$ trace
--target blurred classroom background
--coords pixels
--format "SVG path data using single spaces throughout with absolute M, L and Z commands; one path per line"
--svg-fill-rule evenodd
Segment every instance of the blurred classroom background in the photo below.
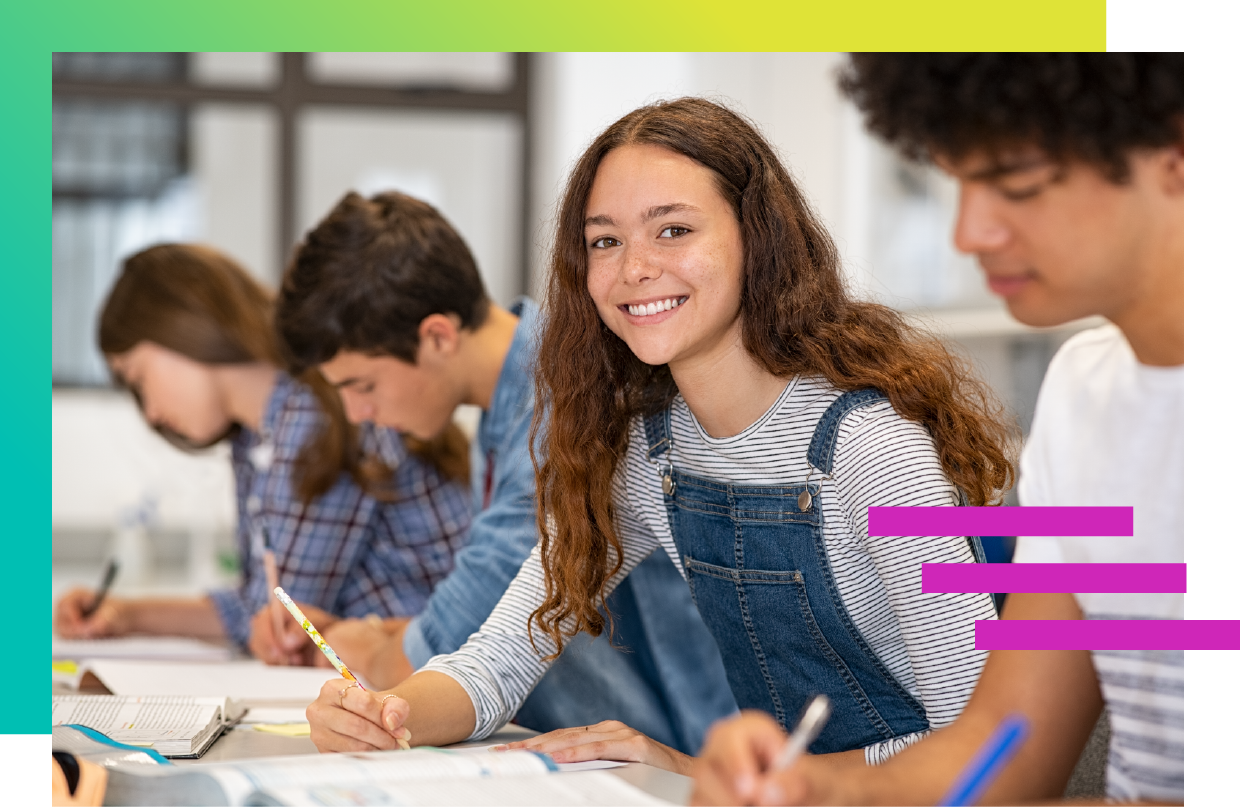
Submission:
M 114 388 L 94 344 L 97 310 L 124 255 L 168 239 L 205 241 L 231 254 L 269 285 L 276 285 L 290 246 L 350 188 L 366 194 L 395 188 L 433 203 L 462 231 L 497 302 L 525 293 L 538 297 L 558 192 L 575 157 L 602 128 L 634 107 L 661 98 L 703 94 L 750 116 L 778 149 L 833 233 L 857 292 L 918 316 L 971 359 L 1027 431 L 1038 387 L 1054 349 L 1086 322 L 1043 332 L 1018 325 L 986 290 L 976 266 L 951 248 L 954 186 L 932 170 L 906 162 L 864 133 L 858 114 L 834 89 L 840 54 L 775 53 L 147 53 L 59 53 L 53 55 L 53 198 L 52 521 L 53 597 L 68 584 L 94 584 L 108 556 L 123 559 L 117 593 L 190 593 L 225 581 L 231 573 L 235 504 L 225 447 L 187 456 L 148 430 L 128 395 Z

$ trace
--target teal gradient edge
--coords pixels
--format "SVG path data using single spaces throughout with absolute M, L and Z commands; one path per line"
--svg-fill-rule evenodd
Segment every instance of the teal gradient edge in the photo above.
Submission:
M 6 11 L 6 32 L 0 35 L 0 203 L 0 341 L 4 348 L 4 393 L 0 398 L 0 412 L 6 425 L 0 462 L 0 498 L 4 513 L 3 562 L 0 566 L 0 606 L 6 615 L 1 631 L 15 688 L 0 712 L 0 734 L 50 734 L 47 702 L 22 694 L 28 683 L 15 681 L 22 671 L 47 663 L 50 648 L 51 614 L 48 587 L 51 565 L 50 501 L 51 495 L 50 409 L 51 325 L 51 135 L 51 57 L 45 43 L 30 40 L 28 27 L 20 24 L 24 12 Z

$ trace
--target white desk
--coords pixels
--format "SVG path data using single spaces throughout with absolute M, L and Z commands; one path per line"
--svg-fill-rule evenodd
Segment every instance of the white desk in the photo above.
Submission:
M 175 765 L 192 765 L 204 762 L 217 762 L 266 757 L 318 753 L 309 737 L 289 737 L 257 731 L 250 725 L 241 724 L 217 739 L 200 760 L 172 760 Z M 640 763 L 631 763 L 626 766 L 604 771 L 659 798 L 678 804 L 687 804 L 691 791 L 691 780 L 687 777 Z M 536 735 L 533 731 L 509 724 L 483 742 L 461 745 L 488 745 L 519 740 Z M 249 707 L 281 707 L 304 708 L 306 703 L 302 701 L 247 701 Z M 53 694 L 68 694 L 69 690 L 62 685 L 53 683 Z M 101 688 L 92 691 L 102 693 L 108 691 Z M 92 690 L 83 689 L 84 694 Z
M 174 760 L 174 764 L 182 765 L 286 755 L 318 753 L 309 737 L 288 737 L 255 731 L 252 726 L 242 724 L 220 737 L 200 760 Z M 605 771 L 659 798 L 678 804 L 687 804 L 691 789 L 691 780 L 687 777 L 640 763 L 631 763 L 626 766 Z M 483 742 L 461 744 L 462 747 L 510 742 L 534 736 L 536 732 L 509 724 Z M 274 702 L 250 705 L 277 706 L 294 706 L 298 704 Z

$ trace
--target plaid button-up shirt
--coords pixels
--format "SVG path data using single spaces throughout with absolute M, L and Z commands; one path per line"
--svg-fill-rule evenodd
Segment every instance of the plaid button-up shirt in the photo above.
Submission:
M 294 467 L 304 444 L 312 438 L 324 417 L 310 388 L 281 373 L 264 412 L 261 435 L 244 429 L 231 442 L 238 508 L 237 531 L 241 580 L 237 588 L 210 592 L 216 608 L 230 638 L 242 646 L 248 644 L 251 617 L 269 601 L 262 559 L 264 545 L 274 550 L 281 586 L 295 599 L 344 617 L 416 615 L 422 611 L 436 583 L 452 571 L 454 554 L 465 542 L 471 514 L 467 488 L 442 477 L 428 462 L 408 454 L 395 431 L 363 425 L 362 447 L 396 469 L 391 481 L 395 499 L 381 502 L 361 490 L 346 473 L 330 489 L 307 505 L 297 496 Z

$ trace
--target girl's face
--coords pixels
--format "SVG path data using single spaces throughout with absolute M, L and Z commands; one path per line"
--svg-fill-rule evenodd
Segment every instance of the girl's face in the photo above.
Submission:
M 215 374 L 210 367 L 152 342 L 142 341 L 124 354 L 108 356 L 109 367 L 136 392 L 141 403 L 145 419 L 153 426 L 166 428 L 197 444 L 206 444 L 216 439 L 231 427 L 231 420 L 226 411 L 221 388 Z
M 668 364 L 675 373 L 678 365 L 719 360 L 741 348 L 739 313 L 744 257 L 740 226 L 730 206 L 717 189 L 713 172 L 689 158 L 658 146 L 632 145 L 615 149 L 601 160 L 587 204 L 585 234 L 588 258 L 588 289 L 605 324 L 628 345 L 640 360 L 651 365 Z

